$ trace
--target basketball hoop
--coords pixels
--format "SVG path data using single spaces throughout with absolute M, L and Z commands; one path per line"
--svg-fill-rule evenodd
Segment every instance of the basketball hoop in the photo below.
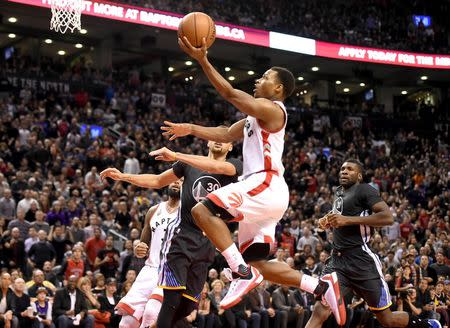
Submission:
M 50 24 L 50 28 L 56 31 L 64 34 L 68 29 L 72 32 L 76 29 L 81 30 L 81 20 L 82 4 L 82 0 L 51 0 L 51 6 L 52 16 Z

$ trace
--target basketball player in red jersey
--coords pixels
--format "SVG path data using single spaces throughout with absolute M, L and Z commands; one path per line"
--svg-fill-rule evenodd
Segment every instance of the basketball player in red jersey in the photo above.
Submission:
M 170 140 L 190 134 L 203 139 L 221 142 L 230 142 L 243 139 L 243 173 L 240 181 L 230 184 L 211 193 L 191 210 L 197 224 L 220 251 L 229 264 L 232 281 L 229 291 L 220 304 L 225 309 L 237 304 L 245 294 L 255 287 L 265 278 L 276 283 L 300 288 L 323 298 L 330 307 L 340 326 L 345 323 L 346 311 L 335 272 L 318 279 L 289 268 L 286 264 L 266 261 L 274 236 L 276 224 L 282 217 L 288 206 L 289 198 L 289 191 L 283 176 L 284 172 L 282 161 L 287 114 L 283 101 L 292 93 L 295 86 L 295 79 L 289 70 L 279 67 L 273 67 L 265 72 L 255 83 L 254 96 L 233 88 L 214 68 L 208 61 L 205 40 L 201 48 L 194 48 L 185 37 L 178 40 L 180 48 L 198 62 L 211 83 L 222 96 L 248 117 L 237 122 L 229 128 L 217 127 L 204 127 L 192 124 L 176 124 L 168 121 L 161 129 Z M 218 213 L 217 208 L 226 209 L 239 223 L 239 251 L 232 240 L 225 221 L 211 213 Z

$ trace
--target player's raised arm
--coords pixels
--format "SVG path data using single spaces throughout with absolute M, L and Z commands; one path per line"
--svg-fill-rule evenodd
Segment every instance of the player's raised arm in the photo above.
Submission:
M 220 94 L 223 97 L 243 113 L 258 118 L 263 122 L 270 125 L 270 127 L 275 126 L 274 129 L 282 127 L 285 119 L 283 110 L 277 105 L 272 100 L 284 100 L 286 97 L 284 85 L 280 82 L 272 86 L 275 92 L 269 100 L 267 97 L 256 98 L 240 90 L 233 88 L 231 84 L 211 65 L 207 57 L 206 42 L 204 39 L 202 48 L 196 48 L 192 46 L 187 38 L 178 39 L 179 47 L 194 59 L 198 61 L 207 77 L 211 83 Z M 255 91 L 261 83 L 268 79 L 268 72 L 266 72 L 261 79 L 256 80 Z
M 162 134 L 171 140 L 188 135 L 192 135 L 205 140 L 226 143 L 237 141 L 243 139 L 243 133 L 245 122 L 245 118 L 233 124 L 231 127 L 225 127 L 221 126 L 217 127 L 205 127 L 198 125 L 187 123 L 175 123 L 167 121 L 164 121 L 165 126 L 160 127 L 164 132 Z
M 183 153 L 175 152 L 165 147 L 156 150 L 149 153 L 150 156 L 154 156 L 156 160 L 169 161 L 167 162 L 178 161 L 183 162 L 189 165 L 197 168 L 204 171 L 214 174 L 221 174 L 230 176 L 234 176 L 238 173 L 236 168 L 233 164 L 229 162 L 216 160 L 205 156 L 192 155 Z
M 157 175 L 153 174 L 125 174 L 115 168 L 108 168 L 99 173 L 102 179 L 110 178 L 117 181 L 123 181 L 140 187 L 152 189 L 159 189 L 169 185 L 169 184 L 178 180 L 179 179 L 175 174 L 172 169 L 167 170 L 162 173 Z

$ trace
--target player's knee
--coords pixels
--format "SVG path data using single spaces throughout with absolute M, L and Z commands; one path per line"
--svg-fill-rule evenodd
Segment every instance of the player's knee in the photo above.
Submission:
M 208 218 L 208 213 L 206 208 L 203 204 L 199 203 L 198 203 L 192 208 L 191 213 L 196 223 L 201 222 Z
M 395 327 L 395 324 L 394 319 L 392 315 L 392 312 L 388 311 L 384 311 L 376 313 L 375 312 L 376 317 L 382 327 Z
M 139 328 L 140 326 L 140 322 L 130 315 L 123 315 L 119 324 L 119 328 Z

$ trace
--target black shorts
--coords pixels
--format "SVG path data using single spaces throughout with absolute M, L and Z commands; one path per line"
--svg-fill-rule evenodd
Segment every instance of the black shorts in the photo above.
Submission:
M 158 285 L 163 289 L 178 290 L 182 291 L 183 296 L 195 302 L 198 301 L 208 274 L 208 267 L 213 263 L 215 255 L 215 248 L 203 233 L 197 229 L 189 227 L 180 227 L 178 232 L 173 236 L 169 250 L 166 257 L 166 261 L 162 268 Z
M 388 286 L 384 278 L 382 271 L 382 266 L 378 256 L 373 253 L 366 245 L 348 250 L 340 252 L 333 251 L 331 256 L 326 265 L 323 271 L 323 275 L 336 271 L 338 278 L 341 291 L 344 296 L 351 292 L 363 298 L 366 302 L 370 310 L 375 311 L 381 311 L 391 306 L 391 298 Z

